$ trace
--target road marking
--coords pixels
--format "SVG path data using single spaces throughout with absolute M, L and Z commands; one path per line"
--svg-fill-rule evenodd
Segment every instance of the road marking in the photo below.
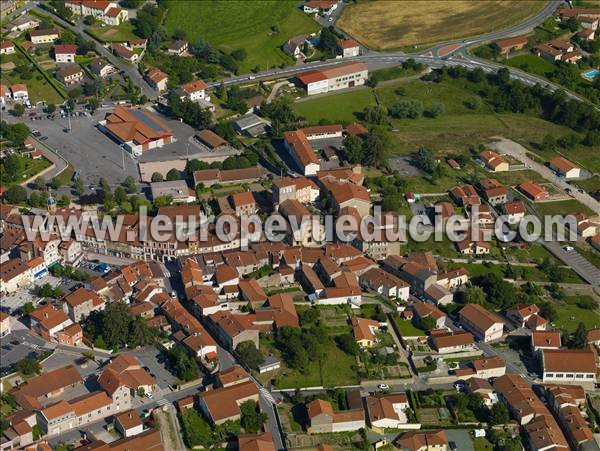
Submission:
M 264 387 L 260 387 L 260 392 L 270 403 L 275 404 L 275 400 L 271 393 L 265 388 Z

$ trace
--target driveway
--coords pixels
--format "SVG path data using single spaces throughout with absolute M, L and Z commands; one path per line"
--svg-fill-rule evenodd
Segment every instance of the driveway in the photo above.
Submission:
M 506 139 L 501 138 L 497 142 L 490 144 L 490 147 L 500 153 L 509 155 L 519 160 L 527 166 L 555 185 L 559 189 L 567 194 L 566 189 L 571 191 L 570 195 L 577 200 L 591 209 L 598 215 L 600 215 L 600 203 L 597 201 L 586 192 L 581 193 L 575 190 L 568 184 L 566 180 L 557 176 L 554 172 L 544 165 L 537 162 L 528 156 L 529 150 L 516 142 Z M 570 212 L 563 212 L 566 214 Z

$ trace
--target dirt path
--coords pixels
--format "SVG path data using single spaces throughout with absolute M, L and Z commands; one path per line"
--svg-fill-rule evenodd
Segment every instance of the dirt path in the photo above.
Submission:
M 181 435 L 177 418 L 173 407 L 169 406 L 166 411 L 159 409 L 155 410 L 154 412 L 160 428 L 163 441 L 165 445 L 165 449 L 177 451 L 184 451 L 188 448 L 186 448 Z

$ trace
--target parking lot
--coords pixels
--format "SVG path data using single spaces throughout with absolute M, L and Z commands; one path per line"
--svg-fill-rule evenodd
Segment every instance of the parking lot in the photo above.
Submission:
M 31 334 L 29 330 L 23 327 L 13 331 L 8 335 L 4 337 L 0 340 L 0 351 L 1 355 L 0 364 L 0 375 L 9 374 L 17 362 L 26 358 L 38 355 L 47 350 L 52 350 L 55 345 L 48 343 L 41 338 Z
M 120 184 L 127 176 L 131 175 L 138 179 L 137 160 L 131 157 L 129 153 L 122 151 L 117 142 L 108 137 L 97 128 L 98 121 L 102 120 L 112 109 L 103 109 L 93 114 L 75 115 L 65 119 L 59 114 L 55 114 L 55 120 L 47 119 L 45 115 L 40 115 L 41 119 L 27 124 L 33 128 L 39 130 L 42 136 L 47 137 L 44 142 L 72 163 L 75 169 L 79 171 L 84 180 L 86 185 L 95 184 L 103 177 L 112 185 Z M 172 130 L 178 142 L 156 149 L 152 149 L 140 157 L 139 161 L 157 161 L 182 158 L 197 156 L 200 150 L 197 146 L 190 144 L 190 138 L 196 133 L 193 128 L 177 120 L 171 119 L 153 110 L 151 111 Z

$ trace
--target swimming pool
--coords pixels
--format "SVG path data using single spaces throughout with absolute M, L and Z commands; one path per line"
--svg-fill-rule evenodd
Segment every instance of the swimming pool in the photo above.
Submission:
M 600 71 L 596 69 L 592 69 L 594 70 L 590 70 L 582 74 L 583 77 L 591 80 L 600 75 Z

